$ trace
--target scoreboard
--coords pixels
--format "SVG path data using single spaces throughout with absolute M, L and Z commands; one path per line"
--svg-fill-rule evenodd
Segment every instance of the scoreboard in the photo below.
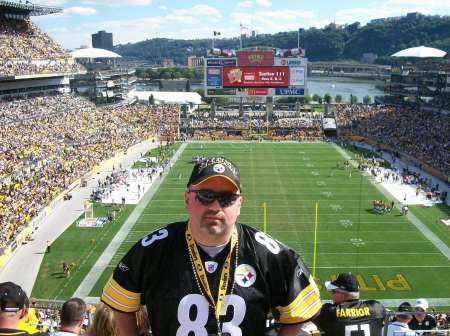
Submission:
M 244 50 L 236 52 L 236 56 L 232 57 L 209 57 L 205 58 L 205 96 L 214 97 L 224 97 L 277 96 L 288 96 L 301 97 L 305 95 L 307 84 L 307 59 L 303 57 L 277 57 L 274 51 L 251 51 Z

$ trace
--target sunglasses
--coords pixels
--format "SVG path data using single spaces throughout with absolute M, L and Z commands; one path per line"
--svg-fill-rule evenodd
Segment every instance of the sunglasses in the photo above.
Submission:
M 213 203 L 216 199 L 222 207 L 228 207 L 234 204 L 236 200 L 240 197 L 240 194 L 229 192 L 217 192 L 207 189 L 203 189 L 199 190 L 187 190 L 190 192 L 196 193 L 196 200 L 200 202 L 203 205 L 209 205 Z

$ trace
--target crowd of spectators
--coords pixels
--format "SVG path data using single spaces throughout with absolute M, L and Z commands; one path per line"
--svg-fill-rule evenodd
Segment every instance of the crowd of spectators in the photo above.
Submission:
M 82 176 L 102 161 L 160 132 L 172 132 L 178 121 L 178 106 L 173 105 L 149 107 L 142 105 L 136 105 L 96 108 L 93 104 L 82 99 L 68 95 L 57 94 L 9 101 L 0 101 L 0 136 L 2 140 L 0 144 L 0 247 L 5 247 L 12 239 L 22 225 L 28 222 L 59 193 L 67 188 L 73 181 Z
M 74 62 L 72 58 L 66 53 L 62 49 L 56 42 L 29 20 L 19 20 L 0 18 L 0 76 L 13 76 L 48 73 L 59 73 L 78 72 L 82 70 L 82 66 Z
M 266 111 L 246 113 L 242 116 L 237 115 L 235 110 L 228 113 L 225 111 L 217 112 L 213 118 L 208 114 L 187 119 L 182 125 L 182 129 L 194 138 L 199 138 L 214 134 L 219 138 L 219 134 L 225 136 L 232 134 L 234 135 L 238 134 L 244 138 L 257 133 L 264 133 L 268 130 L 272 136 L 279 137 L 288 140 L 319 140 L 324 139 L 322 124 L 322 114 L 315 112 L 275 111 L 267 124 Z
M 387 145 L 398 151 L 409 155 L 435 168 L 446 175 L 450 175 L 450 116 L 444 113 L 428 112 L 395 107 L 364 105 L 336 105 L 338 127 L 342 132 L 370 138 L 381 144 Z

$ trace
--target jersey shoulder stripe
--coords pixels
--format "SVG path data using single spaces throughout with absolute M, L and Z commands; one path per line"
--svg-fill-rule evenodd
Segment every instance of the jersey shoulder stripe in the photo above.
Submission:
M 141 303 L 141 294 L 132 292 L 124 288 L 120 285 L 112 278 L 111 278 L 106 285 L 103 291 L 102 295 L 101 300 L 109 306 L 119 311 L 126 312 L 134 312 L 139 310 Z

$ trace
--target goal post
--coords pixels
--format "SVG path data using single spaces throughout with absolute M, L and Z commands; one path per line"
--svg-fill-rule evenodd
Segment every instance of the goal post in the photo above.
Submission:
M 89 201 L 85 201 L 84 206 L 85 219 L 94 218 L 93 206 L 93 202 Z

